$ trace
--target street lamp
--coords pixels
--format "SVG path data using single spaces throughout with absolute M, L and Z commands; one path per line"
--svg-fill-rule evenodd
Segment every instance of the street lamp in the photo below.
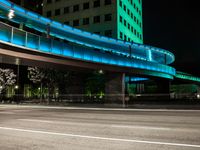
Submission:
M 14 85 L 16 86 L 14 87 L 16 90 L 20 88 L 19 87 L 18 85 Z

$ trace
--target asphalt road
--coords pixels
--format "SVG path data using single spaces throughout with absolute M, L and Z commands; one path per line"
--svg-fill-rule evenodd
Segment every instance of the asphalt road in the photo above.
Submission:
M 0 150 L 200 150 L 200 111 L 196 110 L 138 110 L 134 109 L 130 110 L 110 109 L 94 109 L 80 108 L 64 107 L 66 108 L 52 107 L 24 106 L 7 105 L 0 105 Z

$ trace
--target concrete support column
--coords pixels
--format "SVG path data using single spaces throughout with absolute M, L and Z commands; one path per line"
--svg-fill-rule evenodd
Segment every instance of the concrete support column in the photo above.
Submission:
M 162 100 L 166 100 L 170 99 L 170 81 L 168 80 L 158 80 L 156 81 L 157 87 L 157 91 L 155 92 L 162 95 L 157 96 L 157 99 Z
M 157 89 L 157 93 L 168 94 L 170 93 L 170 81 L 168 80 L 158 80 L 156 81 Z
M 122 104 L 124 108 L 125 106 L 125 73 L 110 73 L 106 75 L 105 92 L 105 103 L 111 103 Z
M 83 93 L 84 95 L 84 75 L 78 74 L 79 73 L 74 73 L 70 78 L 70 83 L 71 84 L 67 85 L 67 93 L 69 94 L 67 94 L 70 100 L 83 100 L 84 98 Z

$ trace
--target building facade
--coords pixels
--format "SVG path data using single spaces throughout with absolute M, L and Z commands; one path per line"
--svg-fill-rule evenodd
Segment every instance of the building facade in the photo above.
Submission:
M 42 14 L 43 0 L 30 0 L 32 1 L 28 0 L 9 0 L 12 2 L 16 4 L 20 5 L 25 8 L 40 14 Z
M 54 20 L 56 20 L 71 26 L 87 31 L 106 36 L 116 38 L 122 40 L 139 43 L 143 43 L 143 36 L 142 13 L 142 0 L 44 0 L 43 5 L 44 3 L 43 10 L 43 15 Z

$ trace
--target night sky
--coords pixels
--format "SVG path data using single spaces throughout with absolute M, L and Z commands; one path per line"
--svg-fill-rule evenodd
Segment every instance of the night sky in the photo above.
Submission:
M 200 76 L 200 15 L 200 11 L 198 1 L 194 0 L 189 1 L 181 0 L 143 0 L 143 9 L 144 31 L 144 43 L 149 44 L 153 46 L 157 46 L 162 48 L 167 49 L 174 53 L 176 57 L 176 62 L 172 65 L 176 66 L 177 70 L 183 71 L 194 74 Z

